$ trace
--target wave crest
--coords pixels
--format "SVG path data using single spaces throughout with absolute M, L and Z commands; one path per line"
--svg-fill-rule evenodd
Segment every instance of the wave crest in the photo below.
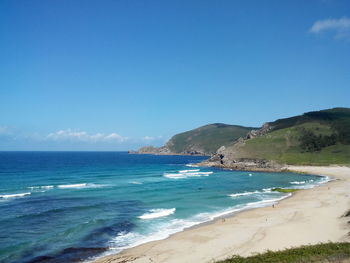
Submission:
M 10 194 L 4 195 L 0 195 L 0 198 L 6 199 L 11 198 L 21 197 L 29 195 L 31 195 L 31 193 L 29 192 L 25 192 L 27 193 Z
M 290 184 L 294 184 L 299 185 L 300 184 L 304 184 L 307 182 L 305 181 L 292 181 L 294 182 L 290 182 Z
M 191 177 L 209 176 L 209 175 L 214 173 L 212 171 L 206 172 L 201 172 L 200 169 L 192 169 L 190 170 L 179 170 L 178 173 L 164 173 L 163 176 L 168 178 L 177 179 L 181 179 Z
M 45 186 L 32 186 L 27 188 L 33 190 L 38 189 L 44 189 L 49 190 L 47 189 L 52 189 L 55 187 L 52 185 L 49 185 Z
M 201 170 L 199 169 L 193 169 L 189 170 L 180 170 L 179 173 L 185 173 L 194 172 L 198 172 Z
M 150 213 L 146 213 L 138 217 L 141 219 L 152 219 L 162 217 L 168 216 L 175 213 L 176 209 L 177 208 L 173 208 L 169 209 L 152 209 L 148 212 Z
M 255 194 L 260 193 L 262 193 L 258 191 L 254 191 L 252 192 L 247 192 L 239 193 L 231 194 L 228 196 L 233 197 L 246 196 Z
M 71 188 L 82 188 L 87 186 L 87 183 L 83 183 L 79 184 L 74 184 L 62 185 L 58 185 L 57 187 L 62 189 Z
M 107 186 L 107 185 L 102 184 L 86 183 L 80 183 L 78 184 L 73 184 L 61 185 L 57 185 L 57 188 L 64 189 L 70 189 L 74 188 L 78 189 L 85 188 L 99 188 Z
M 199 165 L 193 164 L 186 164 L 187 167 L 199 167 Z

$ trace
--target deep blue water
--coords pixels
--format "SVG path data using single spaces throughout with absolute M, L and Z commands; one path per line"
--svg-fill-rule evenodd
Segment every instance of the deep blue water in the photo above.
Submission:
M 125 152 L 0 152 L 0 262 L 74 262 L 103 254 L 116 253 L 125 248 L 152 240 L 164 238 L 183 229 L 228 213 L 254 207 L 269 205 L 287 195 L 270 191 L 274 187 L 311 187 L 325 181 L 322 177 L 289 173 L 266 173 L 222 170 L 213 168 L 196 167 L 191 165 L 207 158 L 192 156 L 172 156 L 130 155 Z

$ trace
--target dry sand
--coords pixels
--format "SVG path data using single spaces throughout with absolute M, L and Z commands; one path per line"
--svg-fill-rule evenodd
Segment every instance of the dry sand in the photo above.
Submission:
M 349 236 L 350 227 L 347 222 L 349 218 L 342 217 L 350 208 L 350 167 L 322 167 L 288 166 L 289 170 L 329 176 L 337 180 L 312 189 L 299 191 L 289 198 L 282 201 L 274 207 L 259 208 L 247 211 L 228 217 L 224 220 L 220 219 L 208 224 L 198 226 L 173 235 L 164 240 L 151 242 L 126 250 L 119 254 L 98 259 L 94 263 L 115 263 L 120 262 L 147 263 L 153 262 L 158 263 L 175 263 L 212 262 L 229 257 L 235 254 L 245 256 L 268 250 L 279 250 L 296 246 L 332 241 L 350 241 Z

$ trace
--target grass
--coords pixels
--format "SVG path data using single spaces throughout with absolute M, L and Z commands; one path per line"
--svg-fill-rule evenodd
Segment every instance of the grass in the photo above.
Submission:
M 249 140 L 243 145 L 236 144 L 231 146 L 235 154 L 236 158 L 251 158 L 273 160 L 279 163 L 306 165 L 327 165 L 331 164 L 350 165 L 350 145 L 338 144 L 326 147 L 317 152 L 304 152 L 300 147 L 299 137 L 300 137 L 302 128 L 303 129 L 313 130 L 317 135 L 328 135 L 332 132 L 330 126 L 325 124 L 314 122 L 300 124 L 292 127 L 290 127 L 273 131 L 263 136 Z
M 229 125 L 216 123 L 200 127 L 199 128 L 182 133 L 173 136 L 167 144 L 171 151 L 178 153 L 189 151 L 196 149 L 207 154 L 211 154 L 216 152 L 219 147 L 232 143 L 239 138 L 245 136 L 249 131 L 253 129 L 252 127 L 246 127 L 233 125 Z
M 273 188 L 272 191 L 274 191 L 284 193 L 292 193 L 297 191 L 300 189 L 291 189 L 277 188 Z
M 218 263 L 285 263 L 296 263 L 319 262 L 342 262 L 347 259 L 348 261 L 350 258 L 350 243 L 324 243 L 326 244 L 321 244 L 304 246 L 275 252 L 269 251 L 265 253 L 254 255 L 255 256 L 245 257 L 235 256 L 229 259 L 217 262 Z

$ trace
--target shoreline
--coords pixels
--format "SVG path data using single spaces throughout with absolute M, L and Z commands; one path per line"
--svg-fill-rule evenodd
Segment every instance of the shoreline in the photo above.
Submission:
M 197 156 L 210 157 L 210 155 L 202 154 L 203 153 L 198 153 L 192 154 L 194 153 L 180 153 L 164 152 L 165 153 L 159 152 L 160 153 L 152 152 L 141 152 L 128 150 L 128 154 L 135 155 L 153 155 L 160 156 L 158 155 L 169 156 Z
M 350 209 L 349 195 L 350 183 L 350 168 L 335 166 L 322 167 L 318 166 L 285 166 L 289 171 L 324 176 L 329 176 L 333 180 L 310 189 L 301 190 L 279 201 L 275 207 L 269 206 L 245 209 L 241 211 L 233 212 L 190 227 L 171 235 L 166 239 L 148 242 L 131 248 L 126 249 L 119 253 L 95 259 L 94 263 L 110 263 L 133 262 L 137 263 L 156 262 L 211 262 L 215 260 L 221 260 L 234 255 L 246 256 L 268 250 L 278 250 L 296 246 L 326 242 L 349 241 L 347 219 L 341 216 Z M 285 240 L 280 240 L 281 235 L 290 237 Z M 317 219 L 322 218 L 322 223 Z

